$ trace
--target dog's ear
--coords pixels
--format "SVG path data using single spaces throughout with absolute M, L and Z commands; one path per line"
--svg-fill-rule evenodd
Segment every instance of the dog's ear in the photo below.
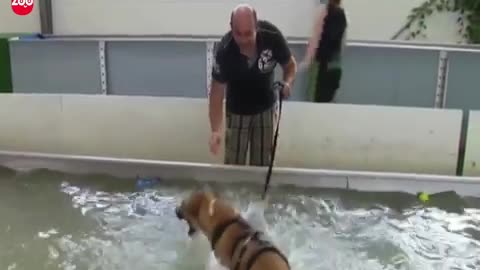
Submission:
M 215 190 L 213 190 L 212 193 L 216 198 L 221 198 L 221 196 L 220 192 L 219 192 Z
M 201 192 L 193 192 L 185 205 L 186 209 L 185 209 L 189 214 L 195 217 L 198 217 L 199 215 L 200 209 L 204 199 L 205 199 L 203 193 Z
M 216 190 L 210 185 L 207 184 L 202 188 L 204 192 L 209 193 L 216 197 L 217 198 L 221 198 L 221 196 L 220 192 Z
M 201 189 L 201 191 L 206 192 L 212 192 L 212 190 L 213 190 L 211 186 L 207 183 L 208 184 L 203 185 Z

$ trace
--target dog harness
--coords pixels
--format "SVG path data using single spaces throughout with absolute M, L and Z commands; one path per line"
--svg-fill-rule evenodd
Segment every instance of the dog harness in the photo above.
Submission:
M 216 244 L 226 230 L 230 225 L 236 224 L 241 226 L 245 231 L 237 237 L 233 243 L 233 244 L 230 256 L 232 260 L 240 244 L 242 243 L 239 253 L 238 257 L 235 262 L 234 270 L 238 270 L 243 257 L 247 249 L 248 245 L 251 241 L 255 241 L 259 246 L 256 251 L 252 254 L 246 263 L 246 270 L 250 270 L 257 258 L 262 254 L 266 252 L 273 252 L 278 254 L 286 263 L 290 270 L 290 266 L 288 260 L 281 251 L 277 248 L 269 241 L 261 239 L 263 233 L 258 231 L 253 230 L 251 226 L 241 217 L 237 217 L 223 223 L 219 225 L 213 230 L 211 244 L 214 251 Z

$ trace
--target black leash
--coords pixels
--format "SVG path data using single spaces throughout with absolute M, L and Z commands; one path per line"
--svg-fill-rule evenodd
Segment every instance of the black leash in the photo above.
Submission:
M 284 86 L 285 85 L 281 82 L 276 82 L 273 86 L 274 91 L 278 91 L 279 103 L 279 107 L 278 118 L 277 120 L 275 133 L 273 143 L 271 155 L 271 158 L 266 177 L 263 194 L 262 195 L 262 200 L 265 200 L 269 185 L 272 173 L 277 145 L 277 141 L 279 132 L 279 125 L 281 116 L 283 99 L 282 90 Z

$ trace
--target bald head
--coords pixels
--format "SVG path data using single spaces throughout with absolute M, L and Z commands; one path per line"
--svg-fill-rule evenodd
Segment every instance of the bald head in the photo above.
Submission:
M 235 40 L 239 46 L 243 46 L 254 45 L 255 40 L 256 36 L 256 25 L 257 21 L 255 8 L 248 4 L 238 4 L 233 10 L 231 14 L 231 28 L 233 36 Z
M 238 23 L 253 22 L 251 21 L 256 22 L 256 12 L 254 8 L 251 5 L 247 4 L 238 4 L 232 11 L 231 18 L 231 23 L 233 24 Z

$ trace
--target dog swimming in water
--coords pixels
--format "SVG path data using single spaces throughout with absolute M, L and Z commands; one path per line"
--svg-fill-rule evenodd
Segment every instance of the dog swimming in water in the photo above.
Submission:
M 288 260 L 284 254 L 265 236 L 263 231 L 256 229 L 245 219 L 241 216 L 239 212 L 226 201 L 214 195 L 214 192 L 202 191 L 195 191 L 178 206 L 175 211 L 178 218 L 185 221 L 189 226 L 188 235 L 192 237 L 198 232 L 203 233 L 210 243 L 211 248 L 215 257 L 221 266 L 231 270 L 289 270 L 290 266 Z M 257 226 L 265 226 L 265 224 L 257 224 Z

